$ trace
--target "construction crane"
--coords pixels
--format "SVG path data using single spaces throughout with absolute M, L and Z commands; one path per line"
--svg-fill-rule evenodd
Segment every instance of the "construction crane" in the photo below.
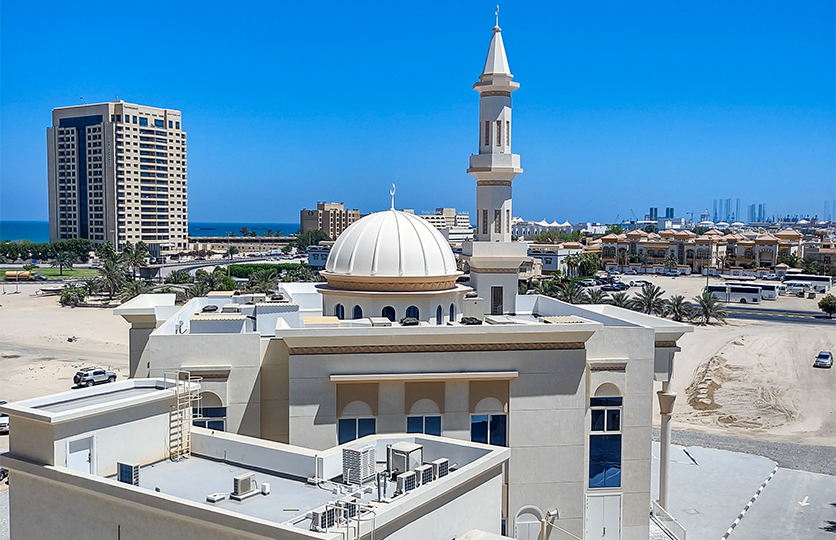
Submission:
M 620 213 L 618 214 L 617 215 L 615 219 L 614 224 L 618 224 L 619 222 Z
M 634 223 L 638 221 L 635 214 L 633 210 L 631 208 L 631 213 L 633 220 Z

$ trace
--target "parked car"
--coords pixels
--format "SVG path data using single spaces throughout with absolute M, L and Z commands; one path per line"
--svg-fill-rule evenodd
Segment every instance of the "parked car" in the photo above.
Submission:
M 103 368 L 93 367 L 87 367 L 79 370 L 75 375 L 73 379 L 76 386 L 85 386 L 90 387 L 96 384 L 116 381 L 116 375 L 114 372 L 105 370 Z
M 766 274 L 763 279 L 771 281 L 779 280 L 779 278 L 776 274 L 772 273 L 768 274 Z
M 0 434 L 8 434 L 9 432 L 10 420 L 7 414 L 0 414 Z M 8 402 L 4 401 L 0 401 L 0 405 L 4 405 Z
M 634 269 L 629 269 L 624 272 L 624 275 L 638 275 L 638 272 Z
M 621 291 L 629 289 L 628 285 L 620 282 L 616 282 L 616 283 L 605 285 L 600 290 L 607 291 Z
M 814 363 L 814 367 L 832 368 L 833 363 L 833 356 L 831 352 L 827 351 L 821 351 L 816 358 Z
M 678 277 L 680 274 L 679 270 L 668 270 L 663 274 L 666 276 L 674 277 Z
M 597 285 L 596 280 L 592 279 L 586 279 L 579 281 L 579 285 L 586 287 L 591 287 Z

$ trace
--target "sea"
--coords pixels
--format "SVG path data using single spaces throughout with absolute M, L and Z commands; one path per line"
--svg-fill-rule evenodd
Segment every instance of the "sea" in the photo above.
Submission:
M 300 227 L 300 223 L 259 223 L 237 222 L 194 222 L 189 222 L 189 233 L 191 237 L 224 236 L 233 231 L 237 236 L 241 236 L 240 231 L 244 226 L 258 235 L 263 235 L 270 229 L 274 235 L 282 234 L 287 235 L 296 233 Z M 0 221 L 0 240 L 8 240 L 15 241 L 28 240 L 36 243 L 49 241 L 49 225 L 47 221 Z

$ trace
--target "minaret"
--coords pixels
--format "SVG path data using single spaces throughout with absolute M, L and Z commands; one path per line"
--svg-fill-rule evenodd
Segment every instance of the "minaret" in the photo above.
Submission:
M 511 241 L 512 201 L 512 182 L 516 175 L 523 172 L 520 166 L 520 156 L 511 152 L 512 132 L 511 93 L 519 87 L 511 74 L 498 21 L 498 13 L 483 71 L 473 88 L 479 92 L 479 153 L 470 156 L 470 166 L 467 171 L 477 180 L 476 232 L 474 241 L 465 242 L 462 247 L 462 258 L 470 266 L 470 283 L 484 303 L 484 313 L 494 315 L 515 312 L 515 297 L 518 291 L 518 275 L 520 265 L 527 256 L 527 243 Z
M 493 34 L 483 71 L 473 88 L 480 94 L 479 113 L 479 153 L 471 156 L 468 173 L 473 175 L 477 182 L 477 228 L 476 241 L 511 242 L 512 192 L 512 182 L 516 175 L 523 172 L 520 166 L 520 156 L 511 152 L 512 125 L 512 110 L 511 93 L 519 87 L 519 83 L 513 82 L 497 17 L 497 25 L 493 29 Z

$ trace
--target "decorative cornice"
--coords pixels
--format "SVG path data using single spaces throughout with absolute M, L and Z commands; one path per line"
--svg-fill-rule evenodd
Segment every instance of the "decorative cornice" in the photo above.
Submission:
M 469 271 L 472 273 L 483 273 L 506 274 L 517 274 L 520 270 L 517 268 L 479 268 L 471 266 Z
M 582 342 L 540 342 L 536 343 L 489 343 L 485 344 L 471 343 L 425 344 L 362 345 L 330 346 L 302 347 L 289 347 L 290 355 L 319 355 L 342 354 L 412 353 L 433 352 L 465 352 L 488 351 L 539 350 L 565 350 L 584 349 L 586 345 Z
M 339 290 L 360 291 L 397 292 L 437 291 L 456 289 L 456 281 L 461 272 L 457 272 L 453 275 L 443 276 L 407 277 L 346 276 L 324 272 L 320 273 L 326 278 L 329 288 Z
M 511 95 L 510 91 L 484 91 L 479 94 L 482 96 L 488 97 L 495 96 L 510 97 Z
M 627 362 L 607 362 L 603 363 L 588 364 L 591 372 L 610 371 L 622 372 L 626 371 Z
M 677 345 L 676 341 L 656 341 L 655 343 L 655 347 L 658 348 L 673 348 L 677 347 Z
M 512 186 L 512 180 L 477 180 L 477 186 Z

